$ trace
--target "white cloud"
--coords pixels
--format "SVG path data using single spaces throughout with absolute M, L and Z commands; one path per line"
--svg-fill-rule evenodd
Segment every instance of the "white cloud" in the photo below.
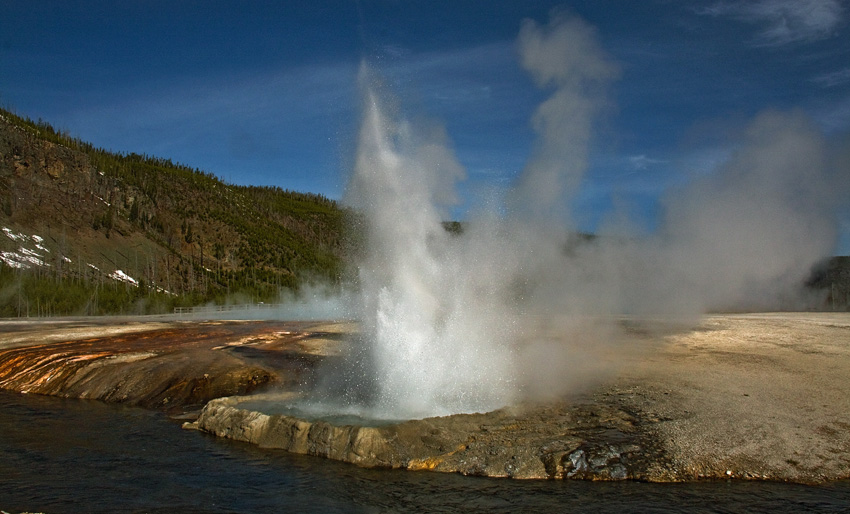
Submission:
M 757 46 L 779 46 L 791 43 L 816 41 L 832 36 L 842 21 L 844 12 L 839 0 L 761 0 L 750 2 L 718 2 L 697 12 L 704 15 L 730 17 L 737 20 L 763 26 L 752 42 Z

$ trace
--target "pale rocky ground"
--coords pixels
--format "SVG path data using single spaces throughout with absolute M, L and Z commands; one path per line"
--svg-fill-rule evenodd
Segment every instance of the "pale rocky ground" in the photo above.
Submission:
M 778 313 L 717 316 L 706 317 L 697 330 L 667 336 L 669 344 L 657 351 L 644 354 L 635 366 L 625 367 L 614 389 L 627 395 L 627 402 L 659 421 L 648 426 L 649 433 L 662 444 L 677 474 L 700 476 L 730 475 L 813 481 L 850 476 L 850 313 Z

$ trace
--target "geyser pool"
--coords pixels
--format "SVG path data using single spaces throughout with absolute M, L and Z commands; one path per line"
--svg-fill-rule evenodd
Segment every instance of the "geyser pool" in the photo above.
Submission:
M 372 411 L 355 405 L 338 402 L 328 402 L 306 396 L 285 394 L 281 396 L 275 395 L 258 395 L 254 397 L 248 397 L 238 403 L 239 408 L 248 411 L 254 411 L 269 415 L 282 415 L 300 419 L 310 422 L 323 421 L 336 426 L 342 426 L 377 427 L 390 425 L 405 421 L 405 419 L 377 418 L 372 415 Z

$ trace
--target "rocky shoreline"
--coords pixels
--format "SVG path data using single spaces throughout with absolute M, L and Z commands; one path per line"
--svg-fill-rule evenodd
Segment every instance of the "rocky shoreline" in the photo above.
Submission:
M 352 325 L 327 323 L 221 322 L 168 323 L 153 327 L 142 324 L 113 333 L 69 339 L 56 332 L 70 328 L 45 325 L 6 330 L 0 338 L 0 387 L 23 392 L 96 399 L 168 410 L 174 416 L 198 417 L 186 427 L 253 444 L 353 463 L 360 466 L 458 473 L 481 476 L 535 479 L 633 480 L 672 482 L 727 478 L 816 483 L 850 477 L 850 397 L 845 377 L 850 376 L 850 313 L 709 315 L 698 326 L 666 332 L 630 324 L 630 337 L 652 350 L 630 354 L 617 373 L 591 390 L 564 401 L 524 405 L 487 413 L 465 414 L 373 426 L 305 419 L 277 413 L 275 407 L 294 399 L 318 362 L 338 353 L 343 333 Z

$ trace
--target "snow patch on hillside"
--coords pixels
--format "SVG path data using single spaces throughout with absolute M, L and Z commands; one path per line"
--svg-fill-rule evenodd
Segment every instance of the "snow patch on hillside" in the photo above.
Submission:
M 22 245 L 31 244 L 43 252 L 49 253 L 51 251 L 42 245 L 44 240 L 41 236 L 35 235 L 30 236 L 23 233 L 17 233 L 7 227 L 2 227 L 2 231 L 8 238 L 17 243 L 21 244 L 16 251 L 0 251 L 0 260 L 8 266 L 17 269 L 28 269 L 34 266 L 50 266 L 50 264 L 44 261 L 44 255 Z
M 125 272 L 119 269 L 109 274 L 109 278 L 119 281 L 125 282 L 138 287 L 138 281 L 125 273 Z

